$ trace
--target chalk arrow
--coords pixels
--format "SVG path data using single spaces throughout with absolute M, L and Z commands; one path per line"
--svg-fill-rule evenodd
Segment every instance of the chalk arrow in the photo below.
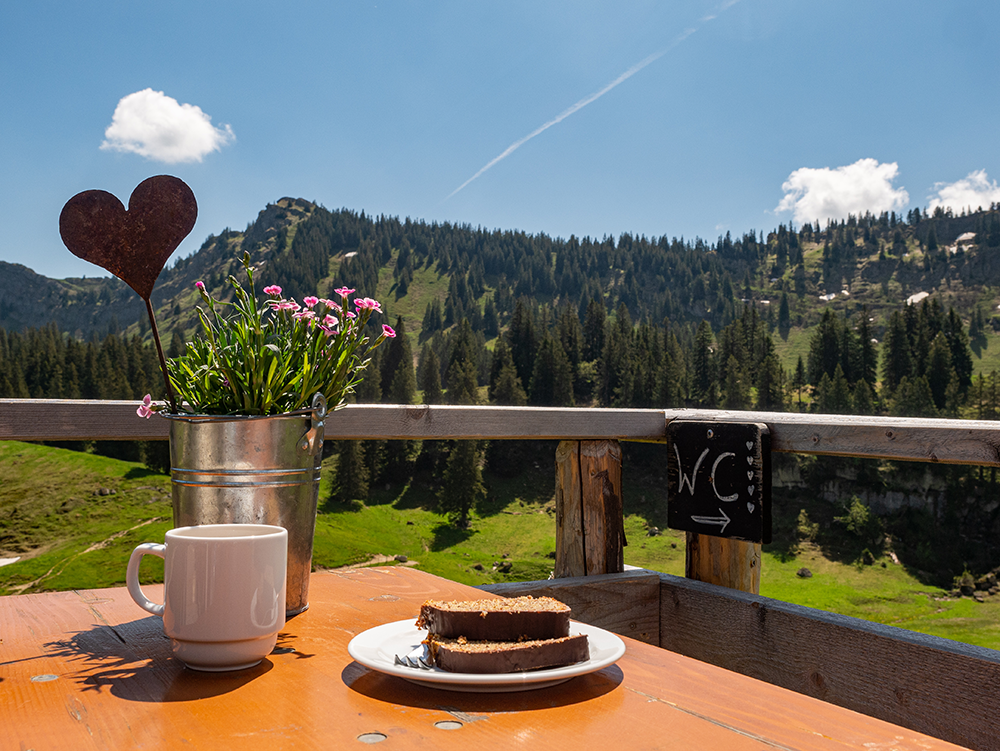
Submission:
M 720 506 L 719 511 L 721 515 L 720 517 L 715 517 L 692 515 L 691 518 L 694 522 L 701 524 L 720 525 L 719 535 L 724 534 L 724 530 L 730 521 L 730 519 Z

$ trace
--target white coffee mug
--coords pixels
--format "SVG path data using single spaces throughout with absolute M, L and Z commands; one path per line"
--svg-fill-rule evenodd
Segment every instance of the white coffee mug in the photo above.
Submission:
M 285 592 L 287 549 L 287 532 L 283 527 L 254 524 L 215 524 L 177 528 L 166 532 L 164 544 L 144 543 L 135 548 L 130 557 L 126 578 L 129 593 L 138 605 L 152 614 L 162 616 L 164 631 L 171 641 L 173 654 L 190 668 L 205 671 L 223 671 L 243 669 L 258 664 L 275 646 L 278 633 L 285 623 Z M 141 591 L 138 579 L 140 561 L 145 554 L 164 558 L 164 604 L 152 602 Z

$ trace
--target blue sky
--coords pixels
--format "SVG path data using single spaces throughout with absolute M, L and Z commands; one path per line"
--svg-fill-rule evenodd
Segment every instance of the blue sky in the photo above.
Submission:
M 224 227 L 243 229 L 265 205 L 287 195 L 370 213 L 567 236 L 637 234 L 706 239 L 856 212 L 1000 201 L 999 2 L 907 0 L 681 0 L 661 2 L 275 2 L 62 2 L 39 0 L 0 7 L 0 258 L 56 278 L 104 273 L 69 253 L 58 236 L 58 216 L 64 202 L 81 190 L 104 189 L 124 200 L 145 177 L 172 173 L 189 183 L 199 200 L 199 222 L 177 253 L 187 255 Z

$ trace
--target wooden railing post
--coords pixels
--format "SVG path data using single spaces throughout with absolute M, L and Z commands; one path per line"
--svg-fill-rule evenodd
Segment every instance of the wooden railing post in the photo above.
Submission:
M 556 554 L 555 577 L 561 577 L 623 572 L 624 521 L 621 488 L 621 447 L 617 440 L 562 441 L 556 451 Z
M 754 594 L 759 594 L 761 565 L 761 544 L 687 532 L 685 577 Z

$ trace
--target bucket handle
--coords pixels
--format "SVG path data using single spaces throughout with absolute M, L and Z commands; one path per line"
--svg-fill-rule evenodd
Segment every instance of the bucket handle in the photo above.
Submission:
M 312 398 L 311 426 L 301 439 L 298 445 L 299 450 L 314 456 L 321 452 L 324 439 L 324 420 L 327 414 L 327 403 L 325 397 L 322 393 L 318 392 Z

